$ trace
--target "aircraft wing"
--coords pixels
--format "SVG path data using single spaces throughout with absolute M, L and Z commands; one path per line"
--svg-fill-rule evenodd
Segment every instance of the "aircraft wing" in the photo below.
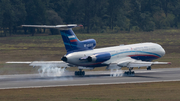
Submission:
M 5 63 L 18 64 L 29 64 L 31 66 L 38 66 L 49 65 L 53 66 L 51 65 L 55 66 L 66 67 L 70 67 L 69 64 L 62 61 L 27 61 L 25 62 L 7 62 Z
M 148 67 L 154 65 L 159 65 L 168 64 L 172 64 L 169 62 L 152 62 L 144 61 L 133 59 L 130 57 L 125 57 L 127 58 L 123 58 L 114 62 L 110 63 L 110 65 L 106 68 L 109 69 L 116 69 L 122 67 L 129 67 L 127 68 L 134 67 Z

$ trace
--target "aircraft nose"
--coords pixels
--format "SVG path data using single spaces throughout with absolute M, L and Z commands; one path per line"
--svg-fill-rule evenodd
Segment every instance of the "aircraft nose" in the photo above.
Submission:
M 161 57 L 165 55 L 165 51 L 162 47 L 160 54 L 161 54 Z

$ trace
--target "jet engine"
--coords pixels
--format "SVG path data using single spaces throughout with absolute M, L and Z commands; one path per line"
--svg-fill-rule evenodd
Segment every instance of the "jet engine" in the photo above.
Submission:
M 97 53 L 91 56 L 88 56 L 87 60 L 90 62 L 103 62 L 109 60 L 111 58 L 111 54 L 106 52 L 102 52 L 104 53 Z

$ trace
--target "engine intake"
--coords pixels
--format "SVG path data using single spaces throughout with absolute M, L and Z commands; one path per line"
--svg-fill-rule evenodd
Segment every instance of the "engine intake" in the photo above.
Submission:
M 62 61 L 67 62 L 68 58 L 67 60 L 67 57 L 63 56 L 61 59 Z
M 111 58 L 111 54 L 106 52 L 102 53 L 97 53 L 93 55 L 88 57 L 87 60 L 90 62 L 103 62 L 109 60 Z

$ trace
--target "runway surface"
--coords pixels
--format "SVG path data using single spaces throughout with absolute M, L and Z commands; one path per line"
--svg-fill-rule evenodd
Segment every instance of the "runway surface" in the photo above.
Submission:
M 78 77 L 74 76 L 74 72 L 65 72 L 64 75 L 55 77 L 50 77 L 46 76 L 42 77 L 41 75 L 37 74 L 31 74 L 11 75 L 0 75 L 0 89 L 8 89 L 27 88 L 32 88 L 47 87 L 51 87 L 70 86 L 74 86 L 89 85 L 93 85 L 112 84 L 116 84 L 135 83 L 154 82 L 176 81 L 180 81 L 180 68 L 169 68 L 167 69 L 154 69 L 150 71 L 144 70 L 138 69 L 140 70 L 133 70 L 135 71 L 135 75 L 133 76 L 124 76 L 112 77 L 111 75 L 111 71 L 92 71 L 86 72 L 86 76 L 82 77 Z

